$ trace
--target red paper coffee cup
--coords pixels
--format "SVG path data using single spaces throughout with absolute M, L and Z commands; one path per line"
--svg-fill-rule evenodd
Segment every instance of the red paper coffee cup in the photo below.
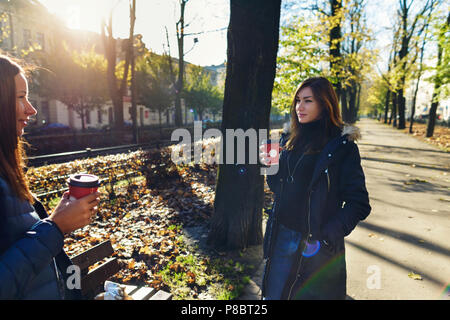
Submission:
M 279 158 L 280 148 L 279 142 L 273 142 L 269 139 L 270 140 L 266 140 L 264 144 L 265 148 L 264 147 L 265 153 L 267 153 L 269 157 L 269 165 L 276 164 L 280 163 L 279 162 Z
M 79 199 L 96 192 L 99 186 L 99 178 L 95 175 L 80 173 L 82 174 L 75 174 L 70 176 L 68 180 L 69 190 L 69 195 L 70 199 Z

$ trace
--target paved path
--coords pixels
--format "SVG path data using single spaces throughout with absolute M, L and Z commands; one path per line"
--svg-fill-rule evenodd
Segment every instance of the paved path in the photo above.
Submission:
M 362 138 L 358 143 L 361 155 L 372 212 L 366 220 L 360 223 L 346 239 L 347 283 L 348 299 L 364 300 L 371 299 L 427 299 L 450 299 L 449 285 L 450 277 L 450 153 L 442 152 L 437 148 L 371 119 L 363 119 L 356 124 L 361 130 Z M 260 285 L 263 265 L 260 266 L 240 299 L 260 299 Z

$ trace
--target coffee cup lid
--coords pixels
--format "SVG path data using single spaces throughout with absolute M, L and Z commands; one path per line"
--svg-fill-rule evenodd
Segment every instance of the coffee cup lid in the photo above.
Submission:
M 80 173 L 82 174 L 75 174 L 70 176 L 68 180 L 68 183 L 70 186 L 77 187 L 92 188 L 99 187 L 99 178 L 95 175 L 90 174 L 86 174 Z

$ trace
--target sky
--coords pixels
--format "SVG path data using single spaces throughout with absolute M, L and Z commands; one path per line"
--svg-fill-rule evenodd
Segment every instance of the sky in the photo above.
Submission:
M 188 0 L 185 9 L 185 34 L 193 34 L 186 35 L 184 44 L 186 61 L 203 66 L 222 64 L 226 59 L 227 44 L 226 33 L 229 20 L 229 0 Z M 101 20 L 108 17 L 111 9 L 113 9 L 113 33 L 115 37 L 128 38 L 129 34 L 129 0 L 39 0 L 51 12 L 59 16 L 69 28 L 87 30 L 101 33 Z M 171 55 L 178 58 L 178 46 L 176 40 L 176 29 L 175 25 L 180 15 L 179 0 L 136 0 L 136 17 L 135 34 L 142 34 L 145 46 L 160 55 L 167 46 L 165 27 L 167 27 L 169 35 Z M 194 38 L 198 38 L 198 42 L 194 44 Z
M 227 29 L 230 13 L 229 0 L 189 0 L 186 5 L 185 14 L 186 25 L 185 34 L 192 34 L 185 37 L 185 60 L 192 63 L 203 66 L 222 64 L 226 60 L 227 46 Z M 107 17 L 113 7 L 113 32 L 115 37 L 128 38 L 129 34 L 129 0 L 39 0 L 49 11 L 58 15 L 71 29 L 83 29 L 100 33 L 102 19 Z M 142 34 L 146 47 L 159 54 L 163 53 L 164 45 L 167 49 L 166 41 L 165 26 L 169 33 L 171 55 L 178 58 L 178 50 L 175 25 L 180 16 L 179 0 L 137 0 L 137 14 L 135 30 L 135 34 Z M 378 63 L 378 69 L 385 71 L 392 40 L 392 28 L 399 0 L 367 0 L 367 14 L 369 27 L 373 30 L 376 40 L 372 47 L 380 49 L 380 59 Z M 297 3 L 293 0 L 287 1 L 294 4 L 289 10 L 282 11 L 281 22 L 285 23 L 294 14 L 316 2 L 315 0 L 302 0 Z M 198 42 L 194 44 L 194 38 L 198 38 Z

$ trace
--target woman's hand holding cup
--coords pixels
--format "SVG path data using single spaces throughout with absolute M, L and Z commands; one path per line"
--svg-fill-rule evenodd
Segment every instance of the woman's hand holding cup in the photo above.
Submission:
M 99 178 L 94 175 L 80 173 L 82 174 L 71 175 L 68 181 L 69 187 L 69 191 L 65 193 L 50 218 L 51 220 L 55 222 L 63 233 L 69 233 L 77 229 L 85 226 L 91 223 L 98 209 L 99 199 L 100 193 L 96 192 L 99 186 Z
M 279 143 L 272 143 L 271 140 L 267 140 L 261 144 L 259 148 L 260 154 L 259 153 L 261 163 L 262 163 L 267 166 L 269 166 L 273 164 L 278 164 L 279 156 Z
M 54 222 L 64 234 L 68 233 L 85 226 L 91 223 L 93 218 L 97 212 L 101 194 L 97 192 L 88 195 L 82 198 L 75 200 L 69 200 L 69 192 L 66 192 L 53 212 L 50 216 L 50 220 Z
M 266 151 L 266 146 L 263 144 L 261 144 L 259 148 L 260 153 L 259 154 L 260 160 L 262 164 L 267 166 L 270 165 L 270 157 L 268 153 Z

